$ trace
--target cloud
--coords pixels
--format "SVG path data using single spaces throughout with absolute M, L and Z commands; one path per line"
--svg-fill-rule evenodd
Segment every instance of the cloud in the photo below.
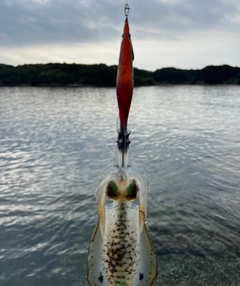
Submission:
M 111 37 L 114 33 L 116 29 L 109 22 L 107 16 L 98 14 L 93 8 L 88 5 L 86 1 L 78 1 L 72 0 L 64 1 L 57 0 L 41 1 L 20 0 L 16 1 L 12 1 L 10 5 L 3 2 L 0 5 L 0 33 L 4 38 L 1 44 L 8 46 L 42 43 L 55 43 L 97 41 L 103 36 L 108 34 Z M 104 33 L 105 28 L 109 29 Z
M 124 19 L 124 7 L 125 1 L 105 0 L 98 1 L 94 0 L 0 0 L 0 61 L 7 58 L 12 58 L 12 62 L 18 63 L 36 58 L 53 60 L 62 57 L 62 61 L 67 61 L 74 58 L 70 53 L 81 56 L 78 62 L 91 61 L 101 58 L 100 62 L 111 64 L 116 64 L 113 54 L 118 54 Z M 169 64 L 173 61 L 180 63 L 178 56 L 184 57 L 196 54 L 196 51 L 202 51 L 202 55 L 208 59 L 212 48 L 222 52 L 222 56 L 226 57 L 225 46 L 223 36 L 227 37 L 227 40 L 235 45 L 231 50 L 234 54 L 239 46 L 239 42 L 234 41 L 238 36 L 240 17 L 240 4 L 238 0 L 150 0 L 146 1 L 140 0 L 129 0 L 130 12 L 129 19 L 134 48 L 140 52 L 139 56 L 147 55 L 152 63 L 161 52 L 162 58 L 169 58 Z M 88 55 L 84 49 L 95 53 Z M 26 51 L 32 51 L 28 58 Z M 118 50 L 112 51 L 110 47 Z M 39 49 L 38 56 L 35 51 Z M 190 47 L 194 47 L 195 53 Z M 146 50 L 141 49 L 144 45 Z M 14 57 L 14 61 L 12 57 L 15 51 Z
M 119 35 L 120 30 L 119 24 L 123 22 L 123 5 L 117 5 L 115 1 L 104 0 L 100 1 L 86 0 L 16 0 L 9 1 L 5 0 L 0 3 L 0 33 L 2 38 L 1 45 L 9 45 L 7 46 L 41 43 L 63 43 L 66 41 L 71 42 L 96 42 L 100 40 L 116 39 Z M 236 14 L 235 2 L 224 1 L 220 0 L 194 0 L 173 0 L 169 1 L 163 0 L 157 0 L 139 1 L 135 0 L 131 1 L 130 20 L 133 27 L 139 32 L 144 31 L 143 35 L 139 33 L 135 36 L 144 38 L 153 33 L 158 36 L 168 37 L 169 34 L 173 35 L 186 33 L 194 30 L 196 31 L 221 27 L 227 24 L 232 15 Z

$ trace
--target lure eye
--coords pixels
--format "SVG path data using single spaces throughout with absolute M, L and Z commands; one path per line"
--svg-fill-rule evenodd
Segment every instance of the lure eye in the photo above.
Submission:
M 138 188 L 137 187 L 135 179 L 128 187 L 127 190 L 127 194 L 126 198 L 128 198 L 130 200 L 136 199 L 137 195 Z
M 110 181 L 110 182 L 107 187 L 107 196 L 112 199 L 114 199 L 119 195 L 117 194 L 118 188 L 115 182 L 114 181 Z

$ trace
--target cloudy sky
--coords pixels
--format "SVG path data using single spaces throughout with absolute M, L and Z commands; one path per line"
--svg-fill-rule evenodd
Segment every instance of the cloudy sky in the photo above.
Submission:
M 117 64 L 124 20 L 124 0 L 0 0 L 0 63 L 16 65 L 28 63 L 66 62 L 84 63 L 88 64 L 99 63 L 105 63 L 109 65 Z M 227 64 L 240 67 L 240 0 L 127 0 L 130 7 L 129 21 L 135 56 L 134 66 L 140 68 L 154 71 L 159 68 L 172 66 L 179 68 L 202 68 L 210 64 L 215 65 Z

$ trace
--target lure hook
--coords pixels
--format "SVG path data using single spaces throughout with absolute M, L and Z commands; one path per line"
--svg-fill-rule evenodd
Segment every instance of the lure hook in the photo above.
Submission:
M 124 11 L 125 9 L 125 13 L 126 19 L 128 17 L 130 8 L 128 4 L 126 2 L 125 6 Z

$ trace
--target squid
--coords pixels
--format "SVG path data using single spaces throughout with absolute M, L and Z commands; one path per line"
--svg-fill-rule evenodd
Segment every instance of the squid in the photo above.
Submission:
M 96 195 L 98 212 L 98 221 L 92 236 L 88 251 L 88 261 L 87 280 L 90 286 L 118 286 L 122 285 L 127 286 L 145 286 L 152 285 L 157 275 L 157 258 L 145 224 L 147 208 L 147 191 L 145 183 L 139 172 L 132 166 L 129 151 L 129 133 L 127 129 L 128 114 L 130 109 L 133 91 L 133 69 L 132 62 L 134 58 L 132 45 L 129 31 L 128 16 L 129 8 L 126 3 L 125 10 L 126 19 L 124 24 L 123 37 L 121 45 L 117 76 L 116 89 L 120 121 L 120 126 L 118 133 L 117 146 L 115 160 L 113 166 L 107 170 L 98 186 Z

